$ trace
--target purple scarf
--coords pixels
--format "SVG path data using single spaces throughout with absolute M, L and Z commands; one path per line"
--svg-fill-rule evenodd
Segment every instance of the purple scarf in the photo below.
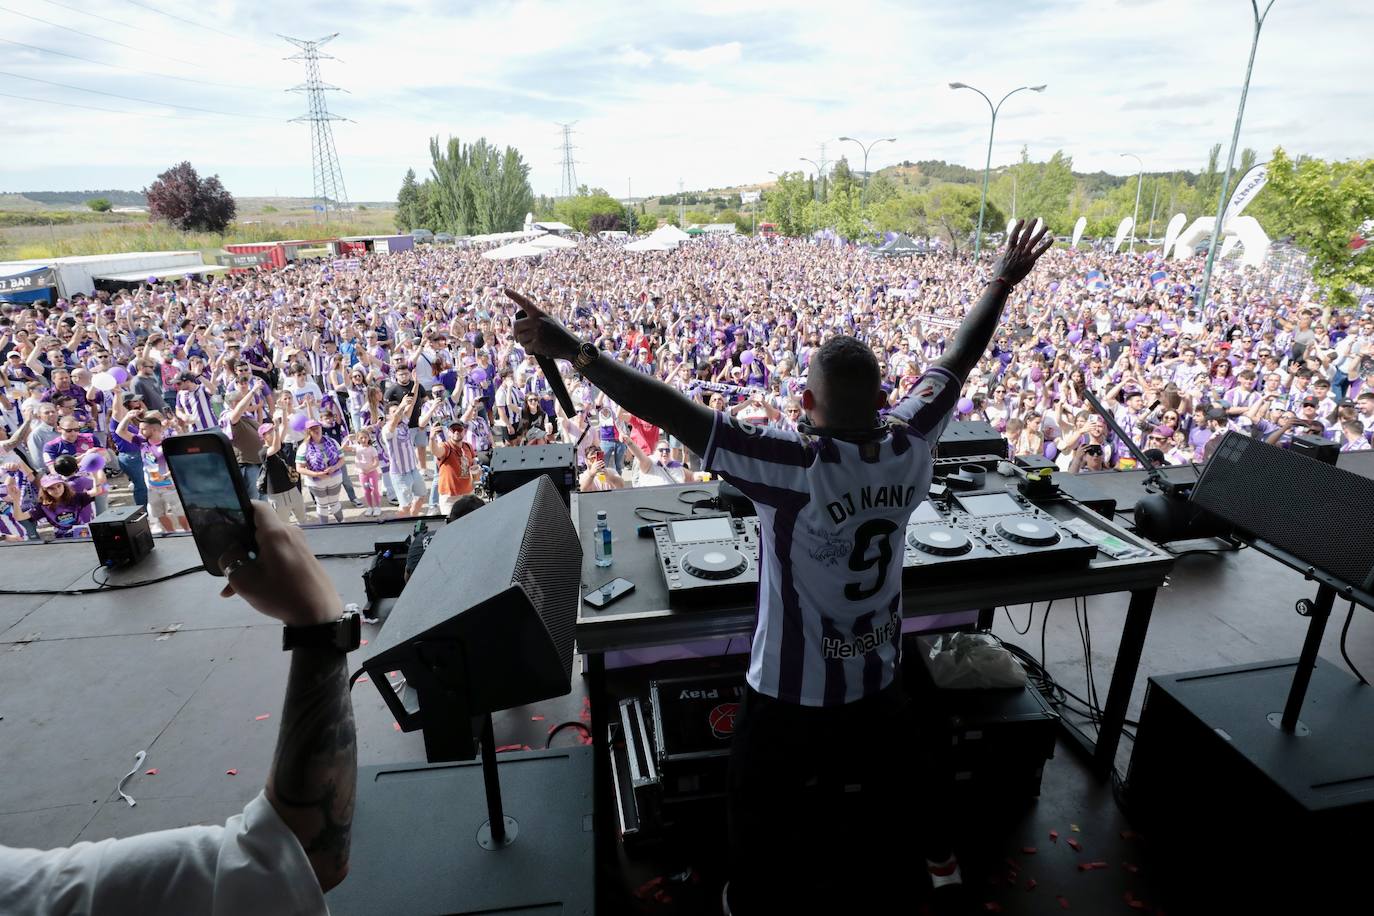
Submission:
M 339 447 L 333 439 L 327 436 L 322 436 L 318 443 L 308 439 L 303 445 L 303 449 L 306 460 L 306 465 L 311 471 L 320 472 L 332 467 L 339 461 Z

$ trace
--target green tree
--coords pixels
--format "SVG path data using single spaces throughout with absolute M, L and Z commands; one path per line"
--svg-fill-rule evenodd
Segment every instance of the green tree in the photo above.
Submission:
M 893 196 L 874 204 L 870 199 L 869 214 L 874 228 L 879 232 L 899 232 L 911 235 L 923 235 L 927 233 L 928 219 L 925 209 L 926 199 L 924 195 L 904 194 L 899 196 Z M 870 183 L 870 196 L 873 188 Z
M 1268 190 L 1272 189 L 1286 211 L 1294 241 L 1311 255 L 1313 279 L 1325 289 L 1332 303 L 1343 308 L 1352 305 L 1355 299 L 1349 287 L 1374 287 L 1374 257 L 1351 250 L 1350 242 L 1360 225 L 1374 215 L 1374 159 L 1329 162 L 1313 158 L 1292 161 L 1281 147 L 1275 149 L 1269 167 Z
M 590 232 L 594 216 L 599 218 L 596 223 L 604 228 L 607 217 L 614 217 L 622 226 L 625 221 L 624 206 L 601 189 L 590 190 L 583 186 L 578 195 L 558 200 L 554 208 L 555 218 L 582 232 Z
M 1221 187 L 1222 176 L 1218 167 L 1221 144 L 1217 143 L 1209 151 L 1206 169 L 1199 175 L 1194 188 L 1195 192 L 1192 210 L 1200 215 L 1215 215 Z
M 407 232 L 422 225 L 419 218 L 420 190 L 414 169 L 408 169 L 403 179 L 402 185 L 398 193 L 395 221 L 398 231 Z
M 523 224 L 525 214 L 534 208 L 534 197 L 528 181 L 529 169 L 518 151 L 509 146 L 503 151 L 483 138 L 468 146 L 451 137 L 443 147 L 436 136 L 430 142 L 433 184 L 432 209 L 438 217 L 435 228 L 443 228 L 458 234 L 479 234 L 516 230 Z
M 806 208 L 812 199 L 812 184 L 801 171 L 782 173 L 773 188 L 766 190 L 763 196 L 763 221 L 775 224 L 782 235 L 797 236 L 806 232 Z
M 831 170 L 828 181 L 828 196 L 856 191 L 861 185 L 861 179 L 853 172 L 846 158 L 842 156 L 834 165 Z
M 86 201 L 86 205 L 94 212 L 108 212 L 112 209 L 112 205 L 108 198 L 100 197 Z
M 947 184 L 933 186 L 924 196 L 924 207 L 930 223 L 950 244 L 952 250 L 957 253 L 962 245 L 971 242 L 971 238 L 977 227 L 981 195 L 980 187 L 960 184 Z M 1005 228 L 1006 216 L 993 202 L 989 200 L 984 220 L 984 233 L 997 232 Z

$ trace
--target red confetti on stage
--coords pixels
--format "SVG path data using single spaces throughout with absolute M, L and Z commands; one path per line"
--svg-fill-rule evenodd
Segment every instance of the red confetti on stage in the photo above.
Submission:
M 1082 863 L 1078 865 L 1079 870 L 1084 872 L 1089 871 L 1108 868 L 1110 864 L 1104 861 L 1094 861 L 1092 862 Z
M 270 714 L 263 714 L 255 717 L 255 721 L 262 721 L 270 718 Z
M 1070 905 L 1068 899 L 1062 895 L 1058 895 L 1056 898 L 1059 904 L 1062 909 L 1066 910 L 1070 909 Z
M 238 774 L 238 770 L 235 768 L 231 768 L 226 771 L 226 775 L 231 776 L 235 776 Z
M 159 770 L 156 768 L 152 768 L 145 771 L 145 775 L 152 776 L 158 775 Z
M 368 645 L 369 641 L 367 639 L 363 639 L 359 642 L 361 646 L 365 646 Z
M 1146 902 L 1134 897 L 1133 892 L 1127 890 L 1124 895 L 1124 899 L 1128 906 L 1134 909 L 1141 910 L 1149 908 Z
M 998 913 L 1003 912 L 1003 907 L 998 903 L 994 901 L 989 901 L 984 904 L 984 908 L 987 912 Z
M 544 721 L 546 716 L 536 714 L 531 716 L 531 721 Z
M 1021 848 L 1021 852 L 1026 855 L 1033 855 L 1037 853 L 1037 847 L 1031 846 L 1024 846 Z
M 1059 837 L 1059 833 L 1052 829 L 1049 833 L 1049 837 L 1052 842 L 1057 842 Z
M 496 748 L 496 753 L 499 753 L 511 751 L 526 751 L 531 749 L 529 745 L 519 744 L 508 744 Z
M 370 679 L 365 675 L 363 675 L 358 678 L 357 683 L 369 683 Z
M 1076 851 L 1081 851 L 1081 844 L 1076 840 L 1072 838 L 1068 838 L 1066 841 L 1069 846 Z
M 1031 878 L 1026 880 L 1025 886 L 1026 891 L 1033 891 L 1038 885 L 1036 879 Z
M 400 723 L 393 722 L 393 727 L 395 731 L 399 732 L 402 730 L 400 725 L 398 724 Z
M 1132 863 L 1123 861 L 1122 866 L 1126 871 L 1134 874 L 1139 872 L 1139 866 Z

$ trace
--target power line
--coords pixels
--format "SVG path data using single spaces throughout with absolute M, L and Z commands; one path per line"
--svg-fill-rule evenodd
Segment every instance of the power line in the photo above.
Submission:
M 576 162 L 573 158 L 573 150 L 577 148 L 572 144 L 571 139 L 573 132 L 572 128 L 577 122 L 559 124 L 562 132 L 562 149 L 560 197 L 574 197 L 578 192 L 578 187 L 575 170 Z
M 119 65 L 97 60 L 66 52 L 2 38 L 1 42 L 42 52 L 120 70 L 173 80 L 217 87 L 244 90 L 253 88 L 240 85 L 226 84 L 167 74 Z
M 248 41 L 246 39 L 215 27 L 202 24 L 165 11 L 136 0 L 126 0 L 129 4 L 155 13 L 179 22 L 219 34 L 240 41 Z
M 7 76 L 76 91 L 80 91 L 139 103 L 231 117 L 276 121 L 277 119 L 266 116 L 228 112 L 134 97 L 71 85 L 0 70 L 0 76 Z
M 161 114 L 150 112 L 136 112 L 99 107 L 32 97 L 8 93 L 0 92 L 0 97 L 8 98 L 38 103 L 44 105 L 52 105 L 101 112 L 135 116 L 157 117 L 175 119 L 180 119 L 185 116 L 170 114 Z
M 0 11 L 7 12 L 56 28 L 71 32 L 78 35 L 118 46 L 144 54 L 149 54 L 172 61 L 195 67 L 201 66 L 193 62 L 167 56 L 159 52 L 133 46 L 97 35 L 65 26 L 5 7 L 0 6 Z
M 51 5 L 84 15 L 87 15 L 114 24 L 130 29 L 139 30 L 139 27 L 135 26 L 88 11 L 51 0 L 43 0 Z

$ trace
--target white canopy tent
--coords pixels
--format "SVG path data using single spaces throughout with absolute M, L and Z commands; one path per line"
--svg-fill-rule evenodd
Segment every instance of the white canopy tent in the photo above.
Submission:
M 492 260 L 505 260 L 528 257 L 534 257 L 549 253 L 549 249 L 538 247 L 529 242 L 520 241 L 483 252 L 481 256 L 485 259 Z
M 551 234 L 539 236 L 529 241 L 528 244 L 545 250 L 564 249 L 577 247 L 577 243 L 569 239 Z
M 666 225 L 655 230 L 643 239 L 626 245 L 624 250 L 637 252 L 656 251 L 666 251 L 674 249 L 681 243 L 691 239 L 691 236 L 674 226 Z

